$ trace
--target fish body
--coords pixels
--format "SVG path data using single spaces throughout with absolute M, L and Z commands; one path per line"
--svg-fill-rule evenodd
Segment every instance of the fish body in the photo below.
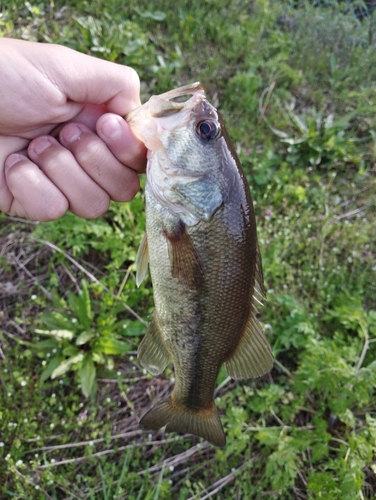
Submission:
M 230 376 L 236 379 L 261 376 L 270 370 L 273 362 L 270 346 L 256 318 L 256 302 L 263 298 L 262 272 L 252 200 L 238 160 L 217 110 L 207 101 L 204 90 L 199 83 L 152 97 L 147 103 L 131 113 L 127 118 L 134 132 L 145 144 L 148 149 L 147 181 L 145 190 L 146 208 L 146 233 L 137 258 L 137 282 L 142 281 L 149 263 L 154 292 L 155 310 L 152 321 L 140 346 L 138 354 L 141 364 L 155 375 L 161 373 L 171 361 L 175 371 L 175 386 L 169 398 L 159 403 L 145 414 L 140 424 L 149 429 L 158 429 L 166 424 L 166 430 L 196 434 L 219 446 L 225 445 L 225 437 L 214 401 L 215 384 L 220 368 L 224 362 Z M 192 96 L 183 103 L 175 99 L 185 95 Z

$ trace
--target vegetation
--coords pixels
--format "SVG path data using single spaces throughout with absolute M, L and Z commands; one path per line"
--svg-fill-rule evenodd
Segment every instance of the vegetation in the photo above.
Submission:
M 268 299 L 261 318 L 277 359 L 271 374 L 260 380 L 233 382 L 221 371 L 216 398 L 227 436 L 227 447 L 218 450 L 194 437 L 157 432 L 150 434 L 138 429 L 138 419 L 153 400 L 162 398 L 172 389 L 172 370 L 154 379 L 140 368 L 135 354 L 153 306 L 150 282 L 136 288 L 134 260 L 144 229 L 142 192 L 130 204 L 113 204 L 105 217 L 95 220 L 82 220 L 69 214 L 57 222 L 37 224 L 0 214 L 0 497 L 23 499 L 244 499 L 347 500 L 376 498 L 376 217 L 376 144 L 376 22 L 366 2 L 242 0 L 118 1 L 113 0 L 28 2 L 16 0 L 4 4 L 0 13 L 0 35 L 63 44 L 86 53 L 133 66 L 141 74 L 143 98 L 197 80 L 205 82 L 211 101 L 221 109 L 250 184 L 255 204 Z

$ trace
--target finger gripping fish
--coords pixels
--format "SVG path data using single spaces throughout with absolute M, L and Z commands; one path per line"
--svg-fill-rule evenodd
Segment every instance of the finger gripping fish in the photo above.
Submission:
M 148 102 L 127 115 L 127 120 L 133 131 L 145 144 L 148 150 L 147 182 L 145 191 L 146 207 L 146 232 L 137 256 L 137 285 L 141 283 L 149 266 L 153 285 L 155 308 L 152 321 L 139 347 L 138 356 L 141 363 L 152 375 L 159 375 L 172 361 L 175 372 L 175 387 L 167 399 L 158 403 L 142 417 L 140 424 L 146 429 L 158 429 L 165 425 L 167 431 L 188 432 L 202 437 L 217 446 L 225 445 L 225 437 L 214 401 L 215 384 L 221 365 L 225 364 L 228 374 L 235 379 L 260 377 L 272 368 L 273 358 L 269 344 L 256 317 L 256 304 L 261 302 L 264 296 L 261 260 L 257 242 L 256 225 L 251 196 L 236 154 L 231 144 L 219 112 L 207 101 L 204 89 L 199 82 L 151 98 Z M 179 102 L 184 95 L 187 100 Z

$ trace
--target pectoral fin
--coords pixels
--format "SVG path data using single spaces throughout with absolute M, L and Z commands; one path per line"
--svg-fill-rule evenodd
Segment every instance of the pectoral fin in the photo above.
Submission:
M 168 243 L 168 249 L 171 267 L 172 276 L 184 282 L 191 289 L 196 289 L 203 285 L 204 278 L 203 267 L 198 253 L 194 247 L 186 231 L 186 227 L 183 221 L 180 220 L 173 232 L 163 231 Z
M 138 349 L 138 357 L 142 366 L 148 370 L 153 375 L 158 375 L 164 371 L 170 361 L 170 356 L 162 339 L 160 330 L 156 321 L 154 317 Z
M 145 233 L 142 240 L 137 253 L 136 260 L 136 284 L 138 288 L 146 276 L 148 268 L 149 257 L 148 246 L 148 241 L 147 234 Z

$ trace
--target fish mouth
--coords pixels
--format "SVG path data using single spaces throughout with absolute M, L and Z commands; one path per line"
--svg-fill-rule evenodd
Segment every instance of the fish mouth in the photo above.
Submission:
M 168 91 L 168 92 L 151 97 L 148 102 L 150 115 L 155 118 L 166 117 L 177 113 L 187 107 L 188 102 L 190 101 L 192 97 L 198 95 L 202 99 L 206 97 L 205 88 L 201 82 L 196 82 Z M 145 105 L 142 105 L 129 112 L 125 117 L 126 122 L 130 122 L 138 113 L 140 108 Z M 192 96 L 191 97 L 182 101 L 181 99 L 187 96 Z
M 194 94 L 198 91 L 201 91 L 205 93 L 205 89 L 204 85 L 200 82 L 194 82 L 196 83 L 188 84 L 188 85 L 171 90 L 159 96 L 160 97 L 167 100 L 175 99 Z

